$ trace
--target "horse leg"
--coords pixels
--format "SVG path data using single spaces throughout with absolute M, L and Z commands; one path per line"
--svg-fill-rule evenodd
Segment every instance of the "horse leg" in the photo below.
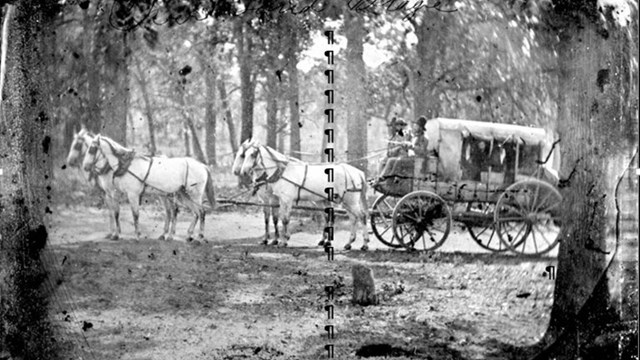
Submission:
M 269 240 L 269 230 L 270 212 L 271 212 L 269 207 L 264 207 L 263 210 L 265 226 L 265 233 L 264 238 L 262 242 L 264 245 L 268 244 Z M 276 234 L 277 232 L 277 227 L 276 229 Z
M 288 241 L 290 238 L 288 227 L 290 221 L 290 217 L 292 205 L 291 201 L 289 202 L 280 200 L 279 205 L 280 203 L 280 213 L 282 217 L 283 240 L 281 244 L 277 239 L 272 242 L 273 245 L 277 245 L 280 247 L 284 247 L 288 246 Z
M 205 220 L 205 211 L 203 206 L 200 210 L 199 208 L 199 216 L 200 224 L 198 237 L 200 240 L 204 240 L 204 236 Z
M 113 193 L 105 191 L 105 201 L 109 210 L 109 223 L 110 233 L 105 237 L 108 239 L 117 240 L 119 236 L 119 207 Z
M 132 212 L 135 232 L 135 236 L 136 240 L 140 240 L 139 217 L 139 211 L 141 198 L 140 194 L 128 193 L 128 197 Z
M 346 250 L 350 250 L 352 245 L 356 238 L 356 230 L 358 223 L 358 218 L 352 211 L 348 211 L 351 225 L 351 230 L 349 240 L 347 244 L 345 245 L 344 249 Z
M 157 239 L 160 240 L 165 240 L 168 235 L 169 230 L 171 221 L 172 211 L 171 206 L 172 206 L 171 202 L 169 198 L 165 196 L 162 196 L 162 201 L 165 208 L 165 220 L 163 230 L 163 234 Z
M 120 218 L 119 219 L 120 211 L 119 205 L 117 201 L 118 200 L 115 200 L 114 205 L 114 217 L 116 228 L 116 233 L 113 234 L 111 239 L 114 240 L 118 240 L 120 236 L 121 231 Z
M 113 238 L 112 237 L 114 232 L 115 224 L 113 211 L 113 207 L 109 198 L 108 194 L 105 193 L 105 202 L 107 206 L 108 210 L 109 224 L 109 231 L 107 235 L 106 234 L 105 239 L 109 240 Z
M 362 208 L 360 213 L 359 216 L 360 223 L 362 227 L 363 242 L 363 246 L 361 248 L 362 251 L 367 251 L 369 247 L 368 248 L 369 238 L 369 233 L 367 227 L 367 222 L 368 214 L 366 210 L 366 208 Z
M 187 200 L 183 202 L 191 211 L 193 213 L 194 217 L 187 231 L 187 237 L 185 241 L 190 242 L 194 240 L 192 236 L 194 230 L 199 218 L 199 209 L 197 209 L 195 205 L 189 200 L 191 199 L 185 199 Z
M 332 226 L 334 226 L 333 225 L 330 218 L 329 219 L 329 214 L 326 214 L 325 219 L 325 225 L 323 229 L 322 238 L 320 242 L 319 241 L 318 246 L 323 246 L 327 247 L 331 246 L 330 239 L 328 239 L 328 228 Z M 323 202 L 323 205 L 325 205 L 325 208 L 331 204 L 328 202 Z
M 279 216 L 279 209 L 275 207 L 272 207 L 271 209 L 271 213 L 274 229 L 274 235 L 276 242 L 279 238 L 278 222 Z
M 175 201 L 171 200 L 169 204 L 170 204 L 170 214 L 171 212 L 170 221 L 170 229 L 169 234 L 166 239 L 169 241 L 172 241 L 175 234 L 175 229 L 177 221 L 177 217 L 179 210 L 178 204 Z

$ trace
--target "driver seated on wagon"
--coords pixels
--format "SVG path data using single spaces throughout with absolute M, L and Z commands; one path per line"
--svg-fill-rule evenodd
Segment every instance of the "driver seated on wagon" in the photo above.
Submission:
M 401 118 L 396 118 L 394 117 L 389 125 L 392 129 L 392 134 L 388 141 L 387 153 L 385 157 L 381 160 L 378 173 L 380 177 L 393 173 L 393 169 L 397 160 L 409 156 L 409 149 L 411 145 L 411 133 L 406 130 L 407 124 L 405 120 Z
M 429 140 L 426 133 L 426 125 L 427 121 L 426 117 L 422 116 L 414 121 L 411 133 L 406 132 L 405 128 L 407 124 L 403 119 L 392 119 L 392 125 L 395 131 L 389 141 L 387 156 L 382 160 L 379 172 L 379 181 L 390 175 L 396 175 L 407 172 L 397 166 L 403 166 L 400 160 L 405 159 L 415 165 L 415 174 L 420 177 L 428 173 L 427 158 L 432 155 L 429 149 Z

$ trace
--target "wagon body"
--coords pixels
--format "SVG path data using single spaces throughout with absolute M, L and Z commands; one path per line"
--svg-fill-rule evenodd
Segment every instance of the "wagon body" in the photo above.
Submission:
M 479 198 L 497 201 L 496 192 L 509 186 L 517 181 L 540 178 L 554 185 L 557 183 L 557 157 L 553 157 L 540 166 L 537 162 L 551 152 L 552 142 L 544 129 L 507 124 L 501 124 L 464 120 L 438 118 L 427 121 L 427 134 L 429 138 L 429 151 L 434 155 L 425 159 L 413 157 L 388 159 L 395 164 L 384 168 L 388 171 L 380 175 L 381 181 L 374 185 L 378 192 L 393 196 L 403 196 L 418 190 L 430 190 L 450 201 L 473 201 Z
M 388 159 L 388 163 L 373 188 L 383 195 L 375 202 L 371 217 L 374 233 L 388 245 L 413 247 L 418 239 L 412 239 L 403 242 L 402 237 L 421 237 L 424 242 L 429 228 L 435 225 L 434 214 L 438 215 L 445 224 L 453 219 L 464 223 L 475 241 L 485 248 L 493 251 L 516 250 L 516 245 L 522 245 L 530 234 L 535 237 L 536 227 L 542 221 L 558 221 L 551 216 L 538 214 L 542 208 L 546 213 L 552 213 L 561 197 L 555 188 L 558 180 L 556 168 L 560 165 L 557 152 L 550 158 L 553 147 L 550 135 L 542 128 L 454 119 L 435 118 L 427 121 L 426 130 L 429 141 L 428 149 L 432 155 L 427 158 L 412 157 Z M 394 235 L 383 240 L 375 226 L 383 217 L 390 217 Z M 554 237 L 541 251 L 537 246 L 529 252 L 538 254 L 549 251 L 557 242 Z M 448 223 L 441 240 L 429 249 L 440 246 L 446 237 L 450 225 Z M 437 205 L 441 209 L 435 212 L 423 210 Z M 509 221 L 522 225 L 511 229 Z M 404 234 L 402 228 L 406 225 L 411 235 Z M 530 207 L 525 217 L 522 207 Z M 548 209 L 551 201 L 554 208 Z

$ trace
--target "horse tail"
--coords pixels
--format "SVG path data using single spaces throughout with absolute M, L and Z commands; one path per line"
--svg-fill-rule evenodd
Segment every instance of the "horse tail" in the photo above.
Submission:
M 215 192 L 213 184 L 211 171 L 208 167 L 206 168 L 207 172 L 207 178 L 205 188 L 206 195 L 212 209 L 215 209 L 216 205 Z

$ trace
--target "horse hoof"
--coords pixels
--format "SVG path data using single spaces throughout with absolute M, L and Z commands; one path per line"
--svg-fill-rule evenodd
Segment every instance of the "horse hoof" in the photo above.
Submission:
M 188 236 L 186 239 L 186 243 L 187 241 L 188 243 L 193 241 L 194 240 L 192 236 Z
M 105 239 L 110 240 L 112 239 L 112 234 L 107 234 L 106 236 L 105 234 Z
M 363 245 L 361 248 L 362 251 L 367 251 L 368 249 L 368 245 Z
M 164 233 L 162 236 L 161 234 L 158 238 L 159 241 L 164 241 L 165 239 Z
M 269 244 L 272 245 L 277 245 L 280 243 L 276 240 L 274 240 Z
M 344 247 L 344 250 L 351 250 L 351 246 L 350 244 L 346 244 Z
M 113 234 L 112 236 L 111 234 L 110 240 L 115 241 L 119 240 L 119 235 L 117 234 Z
M 284 248 L 288 246 L 289 245 L 285 242 L 278 244 L 279 249 L 280 248 Z
M 264 239 L 261 243 L 263 245 L 268 245 L 268 239 Z
M 167 236 L 166 239 L 166 241 L 173 241 L 173 237 L 171 236 Z
M 203 240 L 204 239 L 204 235 L 203 234 L 199 234 L 198 237 L 199 240 Z

